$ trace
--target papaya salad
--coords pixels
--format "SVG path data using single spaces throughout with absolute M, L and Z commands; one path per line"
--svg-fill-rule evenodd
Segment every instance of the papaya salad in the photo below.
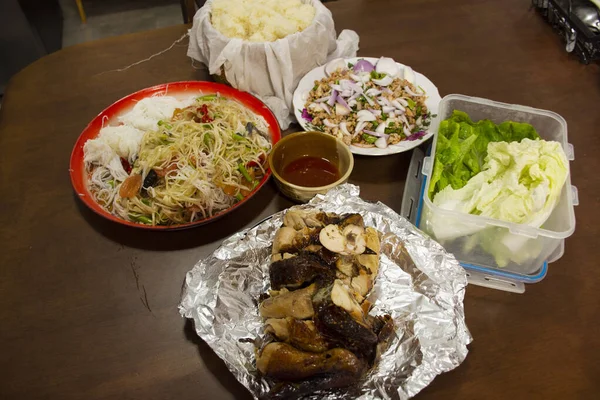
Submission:
M 415 84 L 415 74 L 409 66 L 400 67 L 392 58 L 381 57 L 374 65 L 366 59 L 360 59 L 355 63 L 346 63 L 344 59 L 334 60 L 325 66 L 326 77 L 316 82 L 309 94 L 301 116 L 307 121 L 310 128 L 336 136 L 347 144 L 362 147 L 372 147 L 385 148 L 405 140 L 416 140 L 424 136 L 431 121 L 432 116 L 425 103 L 427 96 L 424 90 Z
M 169 96 L 150 97 L 139 101 L 129 113 L 119 117 L 120 125 L 102 127 L 97 138 L 86 141 L 84 148 L 84 161 L 89 177 L 89 189 L 97 203 L 114 215 L 125 220 L 150 225 L 172 225 L 192 222 L 212 216 L 242 200 L 255 188 L 266 173 L 266 161 L 271 145 L 266 121 L 236 101 L 215 94 L 181 101 Z

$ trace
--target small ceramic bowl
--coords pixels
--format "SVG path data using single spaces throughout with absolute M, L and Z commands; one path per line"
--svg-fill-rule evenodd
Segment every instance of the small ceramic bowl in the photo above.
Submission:
M 284 195 L 295 201 L 305 203 L 318 194 L 323 194 L 332 188 L 347 182 L 354 166 L 354 158 L 348 146 L 333 136 L 314 131 L 299 132 L 288 135 L 279 140 L 272 149 L 269 156 L 269 164 L 278 187 Z M 288 164 L 305 156 L 321 158 L 326 159 L 338 169 L 340 177 L 337 181 L 325 186 L 314 187 L 302 186 L 290 183 L 282 177 L 282 172 Z

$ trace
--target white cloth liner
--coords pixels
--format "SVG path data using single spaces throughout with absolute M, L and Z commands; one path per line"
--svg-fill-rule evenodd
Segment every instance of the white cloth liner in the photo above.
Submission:
M 302 77 L 311 70 L 335 58 L 342 57 L 347 58 L 356 56 L 359 40 L 358 34 L 351 30 L 343 30 L 337 39 L 331 12 L 318 0 L 301 0 L 314 6 L 316 10 L 315 19 L 305 30 L 276 41 L 263 43 L 251 42 L 236 38 L 227 38 L 213 27 L 210 20 L 212 0 L 208 0 L 204 6 L 198 10 L 193 20 L 193 26 L 189 32 L 190 38 L 188 49 L 188 56 L 207 65 L 210 74 L 220 74 L 222 66 L 227 81 L 235 88 L 252 93 L 266 103 L 276 116 L 282 129 L 286 129 L 293 120 L 293 110 L 292 101 L 293 93 Z

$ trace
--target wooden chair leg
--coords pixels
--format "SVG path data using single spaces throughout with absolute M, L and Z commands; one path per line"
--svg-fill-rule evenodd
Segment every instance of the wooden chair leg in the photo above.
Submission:
M 86 15 L 83 7 L 82 0 L 75 0 L 77 5 L 80 17 L 82 23 L 86 23 Z

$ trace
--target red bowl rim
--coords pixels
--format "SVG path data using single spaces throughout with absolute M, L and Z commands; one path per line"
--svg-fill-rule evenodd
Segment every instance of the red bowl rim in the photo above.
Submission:
M 72 186 L 75 192 L 83 203 L 95 213 L 107 219 L 124 225 L 142 229 L 162 231 L 184 229 L 209 223 L 231 212 L 244 204 L 262 188 L 272 174 L 269 167 L 258 186 L 241 201 L 222 211 L 210 217 L 184 224 L 152 226 L 123 220 L 103 209 L 93 198 L 87 187 L 87 175 L 83 159 L 83 146 L 87 140 L 97 137 L 103 124 L 103 119 L 111 119 L 132 107 L 133 103 L 148 97 L 173 93 L 177 94 L 189 92 L 190 95 L 196 93 L 205 95 L 218 93 L 222 96 L 235 99 L 251 110 L 265 119 L 268 125 L 272 146 L 281 138 L 281 131 L 276 118 L 272 112 L 263 102 L 253 95 L 219 83 L 203 81 L 179 81 L 145 88 L 121 98 L 106 108 L 89 123 L 79 136 L 72 150 L 69 169 Z

